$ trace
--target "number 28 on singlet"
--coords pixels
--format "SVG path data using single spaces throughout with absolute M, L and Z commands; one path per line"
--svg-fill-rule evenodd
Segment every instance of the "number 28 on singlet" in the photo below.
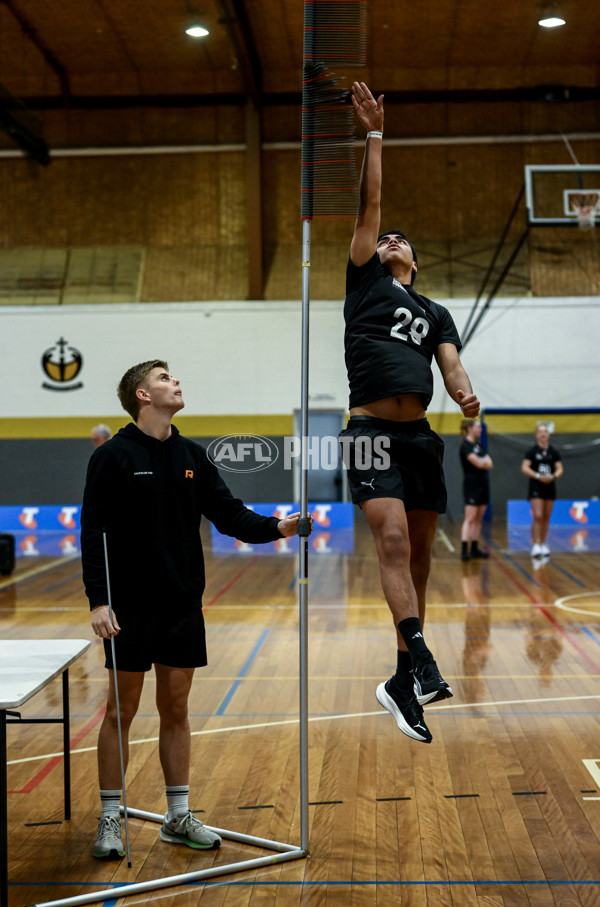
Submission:
M 404 307 L 399 307 L 394 313 L 394 318 L 398 319 L 395 325 L 391 328 L 390 335 L 402 341 L 406 341 L 410 338 L 416 345 L 421 345 L 422 340 L 427 334 L 429 330 L 429 324 L 426 319 L 419 317 L 413 317 L 413 313 L 408 309 Z

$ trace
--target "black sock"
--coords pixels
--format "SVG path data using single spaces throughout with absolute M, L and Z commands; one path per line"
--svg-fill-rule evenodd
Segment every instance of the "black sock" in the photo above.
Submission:
M 412 664 L 412 660 L 409 651 L 397 650 L 397 665 L 396 672 L 391 679 L 391 683 L 394 690 L 401 690 L 405 691 L 412 690 L 413 684 L 413 679 L 411 674 Z
M 398 629 L 402 636 L 410 654 L 413 664 L 417 661 L 421 660 L 424 656 L 430 656 L 430 652 L 426 645 L 423 637 L 421 624 L 418 617 L 411 617 L 403 620 L 398 623 Z
M 478 549 L 478 541 L 476 540 L 471 542 L 471 551 L 472 553 L 477 551 Z
M 461 544 L 461 551 L 462 555 L 465 555 L 469 553 L 468 551 L 468 547 L 469 545 L 468 541 L 462 541 Z

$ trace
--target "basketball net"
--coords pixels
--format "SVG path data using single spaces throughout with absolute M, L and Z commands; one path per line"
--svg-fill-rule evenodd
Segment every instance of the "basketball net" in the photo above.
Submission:
M 592 230 L 595 226 L 596 218 L 600 213 L 600 193 L 596 192 L 573 194 L 570 198 L 570 203 L 571 209 L 576 213 L 579 228 L 583 230 Z

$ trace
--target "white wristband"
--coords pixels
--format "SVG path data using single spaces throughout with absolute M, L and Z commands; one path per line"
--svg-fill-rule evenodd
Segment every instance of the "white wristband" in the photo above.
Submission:
M 367 138 L 374 137 L 382 139 L 383 137 L 383 132 L 379 131 L 369 131 L 367 134 Z

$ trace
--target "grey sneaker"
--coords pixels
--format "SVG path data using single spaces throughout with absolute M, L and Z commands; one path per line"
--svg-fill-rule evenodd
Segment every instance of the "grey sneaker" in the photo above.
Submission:
M 211 831 L 189 811 L 182 817 L 166 821 L 166 815 L 160 831 L 161 840 L 176 844 L 182 844 L 195 849 L 216 849 L 221 845 L 222 839 L 215 833 Z
M 121 822 L 119 818 L 112 816 L 106 816 L 99 819 L 97 838 L 92 851 L 92 855 L 98 859 L 119 859 L 125 857 L 125 851 L 122 844 L 121 837 Z

